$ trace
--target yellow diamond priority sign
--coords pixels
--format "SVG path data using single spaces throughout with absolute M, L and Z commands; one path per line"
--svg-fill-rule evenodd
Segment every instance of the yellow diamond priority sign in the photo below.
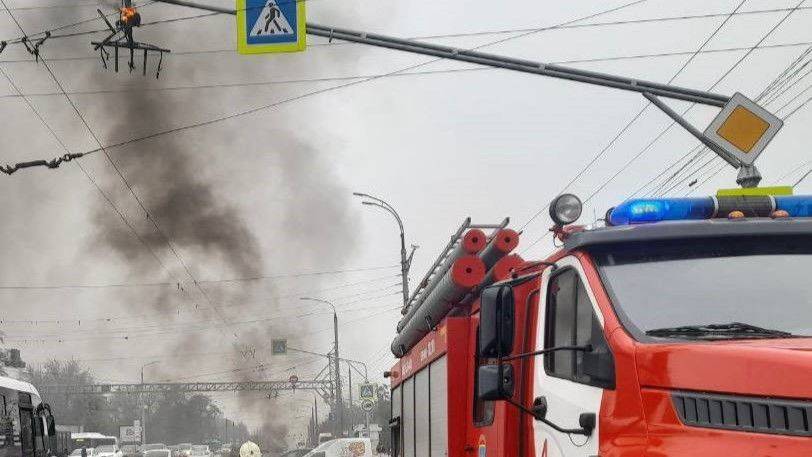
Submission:
M 758 156 L 777 133 L 783 125 L 783 121 L 742 94 L 736 93 L 706 129 L 704 135 L 715 144 L 745 165 L 752 165 Z

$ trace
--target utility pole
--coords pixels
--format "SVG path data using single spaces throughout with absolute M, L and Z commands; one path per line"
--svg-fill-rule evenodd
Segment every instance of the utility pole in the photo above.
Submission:
M 140 396 L 141 402 L 141 441 L 142 447 L 146 442 L 146 427 L 147 409 L 147 405 L 144 399 L 144 395 L 143 392 Z M 141 366 L 140 373 L 140 380 L 142 385 L 145 383 L 144 378 L 144 369 L 149 366 L 160 363 L 157 361 L 153 361 L 145 364 Z
M 334 397 L 337 420 L 337 438 L 343 434 L 344 426 L 344 412 L 342 394 L 341 377 L 339 363 L 340 358 L 339 349 L 338 322 L 337 313 L 335 307 L 331 302 L 322 299 L 307 297 L 299 297 L 303 301 L 311 301 L 329 305 L 333 313 L 334 347 L 334 360 L 335 386 L 335 397 Z
M 403 297 L 403 310 L 405 310 L 409 300 L 409 294 L 408 275 L 412 259 L 417 246 L 412 244 L 411 253 L 407 255 L 404 226 L 401 218 L 395 209 L 387 202 L 382 199 L 364 193 L 354 192 L 353 196 L 369 199 L 362 201 L 362 204 L 380 208 L 389 213 L 394 217 L 398 225 L 400 233 L 401 251 L 400 249 L 401 263 L 402 289 Z
M 321 429 L 319 423 L 318 406 L 318 402 L 316 397 L 314 394 L 314 414 L 315 418 L 314 425 L 314 431 L 311 445 L 315 448 L 318 444 L 318 437 Z

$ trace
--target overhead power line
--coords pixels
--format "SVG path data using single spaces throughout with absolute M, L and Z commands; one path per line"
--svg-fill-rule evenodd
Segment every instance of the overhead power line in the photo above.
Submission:
M 556 30 L 574 29 L 667 22 L 703 19 L 710 19 L 727 16 L 729 14 L 713 13 L 712 14 L 688 15 L 615 21 L 595 22 L 583 24 L 572 24 L 559 26 Z M 415 36 L 408 39 L 417 40 L 442 39 L 522 33 L 537 30 L 533 28 L 515 28 L 513 29 L 505 29 Z M 37 37 L 47 32 L 52 32 L 51 39 L 67 38 L 109 32 L 108 28 L 54 35 L 54 31 L 61 30 L 97 20 L 98 16 L 75 23 L 69 24 L 40 32 L 28 38 Z M 219 15 L 221 13 L 205 13 L 196 15 L 145 22 L 141 26 L 146 26 L 193 20 Z M 775 13 L 792 10 L 790 7 L 736 12 L 737 16 Z M 234 53 L 234 48 L 200 51 L 173 52 L 173 55 L 186 55 L 220 53 Z M 352 46 L 358 44 L 347 42 L 310 43 L 307 47 L 334 46 Z M 50 61 L 75 60 L 97 60 L 97 57 L 70 57 L 66 58 L 51 58 Z M 6 42 L 9 43 L 20 43 L 21 36 Z M 5 60 L 1 62 L 24 62 L 21 60 Z M 116 16 L 118 12 L 107 15 L 107 17 Z M 801 10 L 812 9 L 812 7 L 805 7 Z M 303 0 L 290 0 L 294 1 L 305 1 Z M 283 0 L 278 3 L 285 3 Z
M 129 327 L 109 328 L 92 328 L 85 330 L 92 335 L 76 337 L 77 333 L 73 331 L 56 333 L 8 333 L 5 338 L 10 341 L 41 340 L 58 340 L 59 342 L 104 339 L 126 339 L 149 336 L 174 335 L 203 332 L 224 326 L 215 319 L 210 320 L 183 322 L 176 322 Z M 273 322 L 281 320 L 298 319 L 313 316 L 328 314 L 320 309 L 294 313 L 278 313 L 268 316 L 235 321 L 229 324 L 235 326 Z M 391 307 L 391 303 L 375 305 L 339 309 L 341 314 L 353 313 Z
M 258 107 L 200 122 L 161 131 L 97 148 L 86 152 L 86 155 L 135 143 L 184 131 L 211 125 L 235 118 L 244 116 L 264 111 L 320 94 L 330 92 L 368 82 L 393 75 L 409 71 L 444 59 L 436 58 L 412 65 L 381 75 L 317 90 Z M 552 29 L 567 24 L 578 22 L 614 12 L 642 3 L 648 0 L 636 0 L 629 3 L 576 19 L 557 25 L 541 28 L 523 34 L 485 43 L 470 50 L 474 50 L 506 42 L 546 30 Z
M 192 279 L 194 287 L 198 290 L 213 310 L 223 321 L 227 323 L 227 319 L 213 303 L 208 294 L 198 283 L 192 272 L 171 241 L 161 229 L 154 217 L 146 207 L 120 169 L 104 147 L 101 141 L 89 124 L 80 110 L 72 98 L 67 93 L 63 85 L 51 68 L 46 58 L 40 54 L 37 54 L 37 58 L 41 61 L 44 67 L 65 97 L 67 101 L 94 141 L 98 145 L 108 162 L 112 165 L 115 172 L 120 178 L 145 214 L 157 232 L 165 241 L 171 253 L 176 257 L 188 276 Z M 19 29 L 22 34 L 27 34 L 12 12 L 8 10 L 3 0 L 0 0 L 4 8 L 6 8 L 10 16 Z
M 261 275 L 250 277 L 240 277 L 219 279 L 203 280 L 197 281 L 202 284 L 228 283 L 235 282 L 252 282 L 256 281 L 319 276 L 325 276 L 361 272 L 379 271 L 388 269 L 399 268 L 399 265 L 389 265 L 387 266 L 354 268 L 307 272 Z M 92 284 L 70 284 L 48 285 L 0 285 L 0 290 L 49 290 L 82 289 L 126 288 L 155 287 L 176 287 L 185 285 L 188 283 L 180 281 L 181 282 L 159 282 Z
M 714 87 L 720 83 L 725 79 L 745 60 L 775 32 L 797 9 L 801 7 L 805 0 L 801 0 L 794 8 L 790 10 L 762 36 L 760 40 L 754 45 L 735 62 L 734 65 L 725 72 L 714 85 Z M 776 84 L 790 72 L 794 65 L 798 63 L 798 58 L 784 70 L 756 97 L 755 101 L 759 102 L 769 95 L 776 88 Z M 700 150 L 686 165 L 687 165 L 702 159 L 707 152 L 707 148 L 700 146 Z M 673 175 L 667 180 L 660 184 L 658 188 L 654 190 L 654 193 L 660 193 L 679 173 Z M 696 105 L 692 105 L 682 113 L 684 115 Z M 665 130 L 669 129 L 676 124 L 672 121 Z M 713 155 L 710 161 L 705 163 L 709 165 L 714 159 Z M 689 174 L 687 179 L 683 179 L 683 183 L 689 179 L 691 175 Z M 805 51 L 802 55 L 809 53 Z M 681 167 L 685 170 L 686 166 Z M 701 166 L 698 170 L 702 170 Z
M 183 334 L 198 333 L 213 330 L 229 328 L 239 325 L 258 324 L 283 319 L 296 319 L 324 313 L 318 312 L 312 312 L 295 315 L 285 315 L 231 322 L 217 325 L 202 325 L 196 327 L 192 325 L 182 329 L 174 329 L 166 331 L 123 331 L 116 335 L 107 335 L 97 331 L 93 335 L 75 337 L 75 333 L 67 334 L 43 334 L 39 335 L 19 334 L 8 334 L 4 340 L 17 343 L 68 343 L 80 341 L 92 341 L 127 342 L 133 339 L 146 338 L 157 338 L 163 336 L 175 336 Z M 355 319 L 345 320 L 340 321 L 340 326 L 372 318 L 400 308 L 389 304 L 341 310 L 342 314 L 346 313 L 372 310 L 385 309 L 380 312 L 365 315 Z M 333 330 L 332 327 L 304 333 L 296 333 L 296 337 Z
M 642 116 L 653 103 L 647 102 L 610 140 L 600 151 L 565 184 L 559 194 L 563 193 L 587 172 L 609 149 L 613 147 L 616 143 Z M 681 66 L 669 80 L 668 84 L 672 83 L 693 61 L 696 57 L 721 30 L 744 4 L 748 0 L 742 0 L 725 18 L 701 44 Z M 530 219 L 521 226 L 522 231 L 549 207 L 549 201 L 545 206 L 532 215 Z M 523 252 L 527 252 L 547 236 L 551 232 L 545 232 L 526 247 Z M 603 185 L 604 186 L 620 173 L 616 173 L 612 178 Z M 586 201 L 590 200 L 597 192 L 591 195 Z M 603 188 L 599 187 L 598 192 Z
M 138 240 L 151 254 L 156 260 L 163 270 L 170 274 L 168 269 L 155 252 L 137 232 L 133 226 L 116 206 L 108 195 L 104 192 L 96 181 L 81 164 L 77 162 L 79 168 L 103 198 L 111 207 L 130 231 Z M 65 153 L 65 157 L 74 155 L 44 118 L 39 111 L 30 101 L 27 97 L 23 97 L 26 106 L 33 112 L 40 122 L 48 131 Z M 7 73 L 1 67 L 0 70 L 9 82 L 14 91 L 22 93 Z M 0 4 L 5 8 L 20 30 L 25 33 L 21 26 L 12 13 L 8 9 L 4 1 L 0 0 Z
M 674 167 L 679 162 L 694 151 L 699 150 L 690 161 L 682 166 L 665 181 L 659 184 L 658 188 L 652 192 L 656 195 L 664 195 L 689 181 L 688 190 L 685 195 L 690 195 L 725 169 L 724 163 L 714 171 L 709 170 L 716 158 L 712 153 L 709 159 L 697 168 L 690 170 L 679 179 L 679 174 L 694 162 L 702 159 L 707 153 L 707 149 L 700 145 L 685 155 L 673 164 L 666 168 L 664 172 Z M 792 71 L 796 68 L 806 66 L 800 63 L 812 52 L 812 47 L 809 47 L 792 62 L 772 81 L 765 87 L 755 100 L 759 102 L 765 99 L 769 99 L 764 105 L 769 105 L 778 99 L 772 96 L 775 92 L 785 89 L 785 85 L 791 80 L 798 77 L 798 71 Z M 774 27 L 768 32 L 766 36 L 771 34 L 791 15 L 791 11 Z M 646 187 L 665 173 L 661 173 L 642 187 Z M 786 105 L 786 104 L 774 112 L 779 113 Z M 675 182 L 671 186 L 666 188 L 669 182 Z M 790 116 L 783 116 L 784 121 Z M 695 178 L 697 173 L 701 174 Z M 803 0 L 799 5 L 804 4 Z
M 112 327 L 103 331 L 113 331 L 118 332 L 167 327 L 214 322 L 213 320 L 183 321 L 167 320 L 165 316 L 175 316 L 181 313 L 170 309 L 163 312 L 157 311 L 136 316 L 130 315 L 119 315 L 107 316 L 96 314 L 92 317 L 86 316 L 78 316 L 72 313 L 69 318 L 61 319 L 37 319 L 32 317 L 28 319 L 17 316 L 11 319 L 0 319 L 0 327 L 16 326 L 27 328 L 52 325 L 57 325 L 63 328 L 68 325 L 95 331 L 102 327 L 87 324 L 99 323 L 106 324 L 121 321 L 129 322 L 142 318 L 160 318 L 159 320 L 142 322 L 142 325 L 129 327 Z M 287 299 L 294 299 L 306 294 L 317 293 L 322 294 L 351 286 L 362 284 L 364 282 L 356 282 L 334 287 L 305 292 L 300 292 L 259 298 L 254 301 L 244 301 L 228 304 L 220 304 L 221 308 L 247 307 L 257 305 L 267 307 L 269 303 L 281 301 Z M 392 296 L 395 292 L 391 292 L 381 295 L 363 297 L 367 295 L 378 294 L 401 284 L 390 284 L 383 287 L 379 287 L 348 295 L 336 297 L 327 296 L 338 309 L 363 302 L 384 299 Z M 313 311 L 307 314 L 323 314 L 324 307 L 314 306 Z M 190 310 L 198 312 L 209 308 L 195 307 Z M 271 316 L 278 316 L 277 312 Z
M 222 83 L 151 87 L 112 89 L 82 90 L 67 91 L 68 95 L 100 95 L 124 93 L 161 92 L 175 91 L 249 87 L 342 81 L 347 81 L 384 76 L 384 74 L 357 74 L 344 76 L 289 79 L 270 80 L 244 83 Z M 549 63 L 556 64 L 567 64 L 590 63 L 613 61 L 683 56 L 692 54 L 696 51 L 679 51 L 677 52 L 653 53 L 632 55 L 588 58 L 554 61 Z M 494 71 L 499 69 L 488 67 L 477 67 L 473 68 L 465 68 L 404 72 L 390 77 L 403 77 L 490 71 Z M 62 96 L 62 92 L 38 92 L 34 93 L 0 95 L 0 98 L 18 98 L 24 96 L 31 97 Z M 786 43 L 763 46 L 758 49 L 763 50 L 812 45 L 812 42 L 799 42 L 797 43 Z M 703 50 L 699 54 L 736 52 L 749 49 L 749 47 L 735 47 L 729 48 Z M 183 53 L 173 52 L 174 57 Z M 97 60 L 97 56 L 88 59 Z M 76 60 L 70 58 L 64 60 Z M 52 63 L 55 59 L 49 59 Z

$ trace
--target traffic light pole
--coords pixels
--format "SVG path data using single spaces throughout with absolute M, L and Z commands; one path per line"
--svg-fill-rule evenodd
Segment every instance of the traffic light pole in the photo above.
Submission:
M 585 70 L 541 62 L 514 58 L 476 51 L 409 40 L 377 34 L 307 23 L 305 32 L 310 35 L 386 48 L 452 60 L 584 83 L 640 93 L 689 132 L 735 168 L 741 168 L 738 182 L 745 187 L 754 187 L 760 180 L 760 176 L 754 165 L 748 165 L 733 157 L 720 147 L 710 141 L 684 118 L 659 101 L 658 97 L 685 101 L 722 108 L 730 102 L 732 97 L 715 93 L 598 72 Z M 185 0 L 155 0 L 160 2 L 225 14 L 236 15 L 237 11 L 233 9 L 205 5 Z

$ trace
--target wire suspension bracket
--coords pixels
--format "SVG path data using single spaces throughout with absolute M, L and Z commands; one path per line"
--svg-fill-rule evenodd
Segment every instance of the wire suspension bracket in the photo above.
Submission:
M 101 61 L 103 68 L 108 69 L 108 63 L 110 59 L 111 49 L 113 55 L 115 72 L 119 72 L 119 49 L 129 50 L 128 68 L 131 74 L 135 69 L 135 57 L 136 51 L 141 51 L 143 55 L 142 74 L 146 77 L 147 65 L 149 53 L 155 53 L 159 55 L 156 71 L 156 79 L 160 77 L 164 53 L 171 53 L 171 50 L 151 44 L 139 42 L 134 39 L 134 28 L 141 26 L 141 16 L 136 7 L 132 6 L 132 0 L 122 0 L 122 5 L 119 9 L 119 19 L 112 25 L 102 11 L 97 9 L 99 15 L 111 33 L 103 40 L 90 42 L 94 50 L 99 51 Z
M 67 153 L 62 156 L 49 161 L 45 160 L 38 160 L 18 163 L 12 166 L 8 165 L 0 166 L 0 172 L 10 175 L 21 169 L 42 166 L 51 169 L 58 168 L 62 163 L 71 161 L 74 159 L 80 158 L 85 154 L 81 153 Z

